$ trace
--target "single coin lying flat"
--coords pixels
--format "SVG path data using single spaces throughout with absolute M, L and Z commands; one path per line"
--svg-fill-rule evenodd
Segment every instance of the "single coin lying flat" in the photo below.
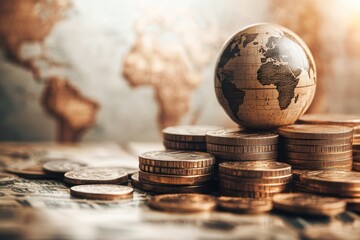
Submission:
M 76 197 L 88 199 L 103 200 L 114 200 L 118 199 L 129 198 L 131 197 L 133 193 L 133 189 L 131 187 L 119 185 L 105 184 L 92 184 L 90 185 L 80 185 L 71 187 L 70 192 L 71 195 Z

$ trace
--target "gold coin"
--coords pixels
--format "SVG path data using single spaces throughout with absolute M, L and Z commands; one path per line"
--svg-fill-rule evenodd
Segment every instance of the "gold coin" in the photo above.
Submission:
M 273 161 L 254 161 L 250 162 L 224 162 L 219 164 L 219 173 L 233 176 L 250 177 L 256 178 L 271 177 L 277 177 L 286 176 L 291 174 L 291 166 L 287 164 Z
M 131 183 L 132 187 L 139 189 L 141 188 L 140 186 L 139 175 L 140 174 L 136 173 L 132 175 L 131 174 L 130 180 L 131 178 Z
M 166 140 L 174 141 L 187 142 L 200 142 L 204 143 L 206 140 L 205 134 L 210 131 L 212 131 L 221 129 L 223 128 L 218 126 L 194 125 L 186 125 L 184 126 L 178 126 L 168 127 L 164 129 L 163 130 L 163 138 Z
M 351 171 L 352 168 L 352 164 L 339 166 L 332 166 L 320 167 L 322 168 L 319 167 L 307 165 L 307 166 L 302 165 L 298 165 L 292 164 L 292 168 L 298 170 L 307 170 L 312 171 L 317 170 L 326 170 L 343 171 Z
M 233 128 L 235 129 L 226 129 L 208 132 L 206 135 L 206 142 L 209 143 L 221 145 L 233 145 L 237 146 L 248 145 L 276 145 L 278 142 L 278 134 L 268 131 L 254 131 L 239 129 Z
M 76 162 L 65 160 L 54 160 L 52 161 L 46 162 L 43 166 L 44 171 L 47 173 L 55 175 L 63 175 L 67 172 L 69 171 L 76 170 L 83 168 L 87 165 L 85 164 Z
M 330 197 L 326 197 L 309 194 L 303 193 L 287 193 L 285 194 L 278 194 L 273 197 L 273 204 L 274 208 L 280 210 L 293 213 L 307 215 L 314 215 L 331 216 L 339 214 L 345 211 L 346 203 L 345 201 L 336 198 Z
M 232 146 L 220 145 L 208 143 L 207 146 L 207 150 L 211 152 L 211 151 L 218 152 L 225 152 L 230 153 L 228 152 L 237 153 L 251 154 L 255 153 L 272 152 L 277 151 L 277 145 L 251 146 L 252 145 L 236 146 Z
M 235 191 L 233 190 L 220 187 L 220 192 L 222 196 L 229 196 L 238 197 L 253 198 L 257 199 L 262 198 L 271 198 L 276 194 L 278 194 L 278 192 L 273 193 L 269 192 L 257 191 Z
M 268 199 L 258 199 L 239 197 L 230 197 L 222 196 L 218 198 L 218 206 L 222 209 L 233 212 L 250 213 L 258 213 L 270 211 L 272 208 L 272 201 Z
M 163 151 L 154 151 L 143 153 L 139 155 L 139 163 L 143 165 L 147 165 L 151 166 L 171 168 L 198 168 L 207 167 L 211 166 L 215 164 L 215 157 L 207 153 L 201 152 L 186 151 L 172 150 L 165 150 Z
M 352 146 L 351 144 L 339 145 L 328 145 L 324 146 L 318 145 L 319 146 L 313 145 L 298 145 L 286 144 L 288 145 L 284 145 L 284 149 L 289 152 L 306 153 L 319 153 L 317 154 L 323 153 L 327 154 L 328 153 L 340 153 L 347 152 L 352 150 Z
M 92 167 L 94 168 L 85 168 L 67 172 L 64 176 L 64 182 L 75 185 L 92 184 L 122 184 L 127 183 L 128 179 L 128 174 L 121 168 L 98 168 Z
M 42 179 L 47 179 L 52 177 L 50 176 L 43 171 L 43 169 L 42 165 L 32 162 L 28 162 L 30 163 L 19 163 L 11 165 L 6 168 L 6 171 L 17 175 L 21 177 L 27 178 Z
M 206 151 L 206 144 L 205 142 L 201 143 L 185 142 L 177 142 L 168 140 L 164 140 L 163 143 L 166 149 L 177 149 L 181 150 L 198 151 Z
M 352 151 L 347 151 L 349 152 L 339 153 L 332 153 L 324 154 L 326 153 L 321 154 L 309 153 L 303 153 L 287 152 L 283 154 L 286 155 L 287 158 L 299 160 L 319 160 L 317 161 L 324 160 L 330 160 L 345 159 L 352 158 Z
M 320 170 L 316 171 L 308 171 L 305 173 L 301 175 L 300 179 L 304 182 L 310 184 L 315 184 L 317 185 L 330 187 L 338 189 L 360 189 L 360 173 L 356 172 L 339 171 L 333 170 Z
M 350 127 L 331 125 L 317 125 L 305 124 L 301 125 L 296 123 L 295 125 L 291 125 L 280 127 L 278 131 L 280 135 L 287 138 L 304 139 L 322 139 L 343 138 L 352 138 L 353 131 Z
M 173 212 L 195 212 L 208 211 L 212 210 L 216 207 L 217 203 L 216 198 L 208 195 L 200 194 L 166 194 L 162 195 L 153 196 L 149 202 L 149 206 L 155 209 L 164 211 Z
M 139 172 L 139 179 L 141 183 L 156 184 L 177 185 L 196 185 L 212 180 L 214 175 L 212 174 L 197 175 L 189 176 L 163 175 L 165 174 L 156 174 L 140 171 Z
M 324 113 L 320 114 L 319 113 L 315 114 L 306 114 L 300 117 L 298 120 L 299 123 L 312 124 L 319 124 L 338 125 L 351 127 L 355 127 L 360 125 L 360 115 L 358 114 L 338 114 Z
M 259 178 L 240 177 L 230 176 L 232 175 L 218 174 L 219 178 L 224 180 L 227 181 L 240 183 L 249 184 L 284 184 L 290 182 L 292 178 L 292 174 L 291 174 L 284 176 L 279 177 Z
M 71 195 L 76 197 L 88 199 L 103 200 L 114 200 L 119 199 L 128 198 L 132 197 L 133 191 L 132 187 L 118 185 L 108 184 L 91 184 L 89 185 L 82 185 L 74 186 L 70 188 L 70 193 Z
M 287 159 L 286 162 L 287 163 L 291 165 L 301 166 L 305 167 L 320 168 L 332 167 L 345 166 L 351 165 L 353 163 L 352 158 L 347 158 L 349 159 L 328 160 L 318 160 L 320 161 L 314 160 L 299 160 Z
M 140 164 L 139 167 L 141 171 L 154 173 L 161 174 L 176 175 L 185 176 L 198 175 L 202 175 L 212 173 L 214 172 L 214 166 L 207 167 L 201 168 L 166 168 L 149 166 Z
M 244 153 L 224 152 L 218 152 L 207 150 L 207 152 L 215 156 L 216 158 L 228 160 L 230 159 L 234 161 L 256 161 L 265 160 L 276 159 L 278 155 L 277 151 L 270 152 L 254 153 Z
M 0 185 L 4 185 L 13 183 L 14 181 L 18 179 L 18 176 L 12 174 L 4 173 L 0 173 Z
M 310 139 L 297 139 L 285 138 L 281 139 L 281 143 L 282 142 L 286 145 L 300 145 L 304 146 L 305 145 L 310 146 L 327 146 L 332 145 L 330 146 L 339 145 L 346 145 L 351 144 L 353 143 L 353 139 L 350 137 L 346 138 L 341 138 L 321 139 L 314 140 Z
M 220 178 L 219 185 L 222 188 L 239 191 L 256 191 L 269 192 L 271 193 L 276 192 L 280 192 L 285 191 L 289 189 L 289 184 L 249 184 L 233 182 L 227 181 L 223 179 Z

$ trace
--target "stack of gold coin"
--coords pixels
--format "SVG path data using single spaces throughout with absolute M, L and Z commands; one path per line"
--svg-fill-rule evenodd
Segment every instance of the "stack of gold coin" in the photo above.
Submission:
M 166 149 L 172 149 L 185 150 L 194 151 L 206 151 L 206 139 L 205 134 L 210 131 L 222 129 L 222 127 L 214 126 L 198 126 L 192 125 L 194 126 L 176 126 L 170 127 L 163 129 L 163 143 Z
M 308 191 L 316 193 L 331 195 L 342 197 L 360 197 L 360 173 L 358 172 L 339 171 L 333 170 L 318 170 L 316 171 L 306 171 L 305 173 L 301 174 L 300 178 L 306 189 Z
M 291 171 L 291 166 L 287 164 L 273 161 L 243 161 L 241 162 L 224 162 L 219 164 L 219 179 L 220 191 L 222 195 L 255 198 L 266 198 L 271 197 L 275 194 L 289 190 L 291 180 L 292 176 Z
M 283 161 L 290 164 L 294 169 L 311 170 L 343 170 L 350 171 L 352 167 L 352 128 L 344 126 L 328 125 L 318 125 L 306 124 L 300 125 L 298 124 L 281 127 L 277 130 L 281 136 L 282 160 Z
M 211 181 L 213 178 L 215 160 L 213 156 L 207 153 L 190 151 L 170 150 L 165 150 L 163 151 L 154 151 L 143 153 L 139 155 L 139 167 L 140 169 L 138 179 L 139 181 L 138 186 L 143 190 L 155 193 L 186 193 L 207 192 L 211 187 Z M 131 180 L 136 183 L 137 178 Z
M 345 126 L 353 128 L 353 171 L 360 171 L 360 114 L 306 114 L 301 117 L 298 121 L 299 123 L 310 124 L 327 124 Z
M 253 131 L 241 129 L 225 129 L 221 130 L 217 130 L 206 133 L 207 152 L 213 154 L 216 158 L 217 162 L 230 161 L 247 161 L 270 160 L 276 160 L 277 158 L 278 134 L 272 132 L 258 131 Z

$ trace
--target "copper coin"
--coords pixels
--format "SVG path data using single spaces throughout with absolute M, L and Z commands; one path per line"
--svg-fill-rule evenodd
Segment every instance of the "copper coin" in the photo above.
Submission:
M 226 129 L 208 132 L 206 135 L 206 142 L 209 143 L 221 145 L 236 145 L 234 146 L 241 145 L 239 146 L 246 145 L 276 145 L 278 142 L 278 134 L 268 131 L 252 131 L 243 129 L 239 129 L 233 128 L 235 129 Z
M 308 139 L 296 139 L 286 138 L 282 139 L 282 143 L 283 142 L 286 144 L 293 145 L 319 146 L 319 147 L 323 146 L 327 146 L 346 145 L 354 143 L 352 137 L 348 137 L 346 138 L 341 138 L 321 139 L 314 139 L 316 140 Z
M 18 176 L 12 174 L 4 173 L 0 173 L 0 185 L 4 185 L 13 183 L 14 181 L 18 179 Z
M 353 163 L 352 158 L 347 158 L 349 159 L 328 160 L 299 160 L 287 159 L 286 162 L 287 163 L 291 165 L 301 166 L 305 167 L 314 168 L 325 168 L 330 167 L 347 166 L 352 164 Z
M 92 184 L 88 185 L 82 185 L 74 186 L 70 188 L 70 193 L 72 196 L 89 199 L 104 200 L 114 200 L 119 199 L 128 198 L 132 197 L 133 190 L 131 187 L 119 185 L 107 184 Z
M 270 211 L 272 208 L 272 201 L 268 199 L 258 199 L 239 197 L 230 197 L 222 196 L 218 198 L 218 206 L 222 209 L 233 212 L 250 213 L 258 213 Z
M 76 162 L 65 160 L 54 160 L 52 161 L 46 162 L 43 166 L 44 171 L 47 173 L 57 175 L 64 175 L 66 172 L 83 168 L 87 165 L 85 164 Z
M 214 172 L 214 168 L 213 166 L 201 168 L 166 168 L 149 166 L 140 164 L 139 167 L 141 171 L 154 173 L 161 174 L 174 175 L 185 176 L 198 175 L 202 175 L 212 173 Z
M 42 179 L 47 179 L 52 177 L 50 176 L 43 171 L 43 167 L 40 164 L 32 162 L 27 162 L 29 163 L 18 163 L 11 165 L 6 168 L 6 171 L 17 175 L 21 177 L 27 178 Z
M 156 174 L 140 171 L 139 172 L 139 178 L 140 182 L 148 183 L 152 184 L 156 184 L 177 185 L 195 185 L 203 183 L 212 180 L 214 175 L 212 174 L 197 175 L 189 176 L 178 176 L 174 175 Z
M 304 139 L 323 139 L 344 138 L 352 138 L 353 131 L 350 127 L 331 125 L 317 125 L 305 124 L 301 125 L 296 123 L 295 125 L 291 125 L 280 127 L 278 131 L 280 135 L 287 138 Z
M 166 149 L 177 149 L 181 150 L 198 151 L 206 151 L 206 143 L 204 142 L 200 143 L 186 142 L 177 142 L 168 140 L 164 140 L 163 143 Z
M 314 114 L 306 114 L 300 117 L 298 120 L 299 123 L 314 124 L 320 124 L 337 125 L 353 127 L 358 126 L 360 125 L 360 115 L 358 114 L 342 114 L 322 113 L 316 113 Z
M 220 145 L 208 143 L 207 145 L 207 149 L 210 153 L 211 151 L 218 152 L 225 152 L 229 153 L 230 152 L 235 153 L 239 153 L 250 154 L 255 153 L 272 152 L 277 151 L 277 145 L 269 145 L 259 146 L 261 145 L 253 146 L 249 145 L 239 146 L 232 146 Z
M 345 201 L 336 198 L 330 197 L 326 197 L 309 194 L 303 193 L 287 193 L 285 194 L 278 194 L 273 197 L 273 204 L 274 208 L 284 211 L 298 214 L 311 215 L 320 215 L 331 216 L 336 215 L 345 211 L 346 203 Z
M 149 206 L 155 209 L 164 211 L 173 212 L 195 212 L 208 211 L 212 210 L 216 207 L 217 203 L 216 198 L 208 195 L 198 194 L 166 194 L 162 195 L 158 195 L 151 198 L 149 202 Z
M 123 169 L 119 168 L 98 168 L 92 167 L 94 168 L 85 168 L 77 170 L 67 172 L 64 176 L 64 181 L 69 184 L 77 185 L 90 184 L 122 184 L 127 183 L 128 179 L 128 175 Z
M 162 151 L 154 151 L 143 153 L 139 155 L 139 163 L 143 165 L 147 165 L 151 166 L 171 168 L 198 168 L 211 166 L 215 164 L 215 157 L 207 153 L 201 152 L 186 151 L 172 150 L 164 150 Z
M 197 125 L 188 125 L 184 126 L 178 126 L 168 127 L 162 130 L 164 139 L 172 141 L 189 142 L 203 142 L 203 144 L 206 140 L 205 134 L 210 131 L 212 131 L 222 129 L 222 127 L 216 126 L 209 126 L 203 125 L 205 126 Z
M 234 161 L 262 161 L 272 159 L 276 159 L 278 155 L 277 151 L 268 152 L 250 153 L 244 153 L 224 152 L 218 152 L 207 150 L 207 152 L 215 156 L 216 158 L 229 160 L 230 159 Z
M 291 166 L 287 164 L 273 161 L 254 161 L 252 162 L 224 162 L 219 164 L 219 172 L 224 174 L 233 176 L 252 177 L 256 178 L 269 177 L 277 177 L 286 176 L 291 174 Z
M 242 197 L 249 198 L 253 198 L 257 199 L 261 198 L 261 199 L 265 198 L 269 199 L 273 197 L 276 194 L 278 194 L 278 192 L 273 192 L 255 191 L 237 191 L 220 187 L 220 192 L 222 196 Z
M 352 158 L 352 151 L 346 151 L 348 152 L 340 153 L 326 153 L 328 154 L 322 153 L 323 154 L 317 153 L 319 154 L 311 153 L 303 153 L 287 152 L 283 154 L 288 158 L 296 160 L 318 160 L 316 161 L 325 160 L 330 160 L 347 159 Z
M 286 144 L 285 146 L 284 144 L 284 149 L 289 152 L 306 153 L 314 153 L 318 154 L 325 153 L 325 154 L 332 153 L 342 153 L 347 152 L 352 150 L 352 146 L 351 144 L 339 145 L 327 145 L 323 146 L 309 145 L 298 145 Z
M 222 179 L 226 181 L 242 183 L 247 184 L 284 184 L 290 182 L 292 178 L 292 174 L 291 174 L 284 176 L 278 177 L 258 178 L 239 177 L 231 176 L 232 175 L 219 174 L 219 179 Z
M 143 183 L 144 182 L 140 183 L 140 188 L 141 190 L 153 193 L 160 194 L 181 193 L 207 193 L 211 191 L 212 189 L 210 185 L 208 184 L 202 185 L 182 186 L 159 185 L 154 184 L 144 183 Z
M 219 184 L 220 187 L 222 188 L 239 191 L 259 191 L 272 193 L 277 192 L 281 192 L 285 191 L 289 189 L 289 184 L 249 184 L 233 182 L 227 181 L 223 179 L 220 179 Z

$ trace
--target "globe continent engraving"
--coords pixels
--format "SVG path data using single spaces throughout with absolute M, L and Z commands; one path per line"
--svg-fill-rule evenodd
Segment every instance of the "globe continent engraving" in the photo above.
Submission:
M 303 41 L 294 33 L 284 27 L 273 24 L 257 24 L 246 28 L 237 33 L 226 42 L 218 59 L 215 70 L 215 91 L 219 102 L 229 117 L 239 125 L 250 128 L 267 129 L 275 128 L 279 126 L 292 124 L 308 109 L 314 96 L 316 87 L 316 67 L 310 51 Z

